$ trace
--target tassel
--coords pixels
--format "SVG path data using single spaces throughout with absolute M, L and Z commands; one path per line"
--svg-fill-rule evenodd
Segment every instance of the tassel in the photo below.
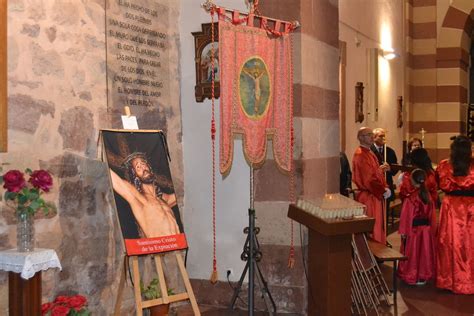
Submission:
M 295 264 L 295 260 L 294 257 L 289 257 L 288 262 L 288 267 L 289 269 L 293 269 Z
M 295 264 L 294 252 L 294 248 L 292 246 L 290 249 L 290 252 L 288 260 L 288 267 L 289 269 L 293 269 Z
M 218 272 L 215 270 L 214 270 L 211 275 L 210 281 L 212 284 L 216 284 L 218 280 Z

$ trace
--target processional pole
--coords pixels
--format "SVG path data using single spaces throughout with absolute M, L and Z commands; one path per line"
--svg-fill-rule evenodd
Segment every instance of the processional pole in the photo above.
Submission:
M 254 309 L 254 278 L 255 274 L 254 269 L 254 244 L 253 240 L 256 238 L 255 233 L 255 220 L 254 197 L 254 170 L 253 165 L 254 164 L 250 163 L 250 207 L 248 211 L 249 213 L 249 230 L 248 234 L 250 240 L 249 247 L 249 255 L 248 259 L 249 265 L 249 274 L 248 295 L 249 311 L 249 315 L 253 315 Z
M 423 127 L 420 131 L 422 144 L 423 149 L 425 146 L 424 142 L 426 131 L 426 129 L 425 131 Z
M 255 277 L 257 277 L 262 295 L 270 315 L 276 314 L 276 305 L 268 289 L 268 286 L 258 265 L 262 255 L 256 235 L 259 233 L 259 228 L 255 226 L 255 217 L 254 198 L 255 194 L 254 183 L 254 166 L 252 162 L 250 164 L 250 203 L 248 211 L 249 221 L 249 226 L 244 229 L 244 233 L 247 234 L 246 240 L 243 251 L 241 255 L 241 259 L 247 262 L 238 283 L 238 285 L 234 290 L 231 307 L 233 309 L 247 272 L 249 272 L 248 281 L 248 309 L 249 315 L 254 316 L 254 289 Z M 250 6 L 249 14 L 242 14 L 236 11 L 223 8 L 215 5 L 212 0 L 206 0 L 201 6 L 211 14 L 212 26 L 212 42 L 214 42 L 214 22 L 213 17 L 216 12 L 219 15 L 229 13 L 233 14 L 233 22 L 242 23 L 246 21 L 248 25 L 253 24 L 253 18 L 257 17 L 261 19 L 261 27 L 266 30 L 267 34 L 278 37 L 287 32 L 294 30 L 300 26 L 299 21 L 289 22 L 262 16 L 258 10 L 258 0 L 247 0 Z M 213 115 L 214 113 L 214 72 L 212 72 L 212 93 Z M 211 280 L 217 281 L 215 250 L 214 251 L 214 276 Z M 213 145 L 214 147 L 215 127 L 215 122 L 213 116 L 212 125 Z M 268 21 L 275 22 L 275 29 L 269 28 Z M 215 165 L 214 158 L 215 152 L 213 146 L 213 170 Z M 279 25 L 284 24 L 284 31 L 280 31 Z M 214 200 L 213 205 L 213 222 L 215 219 Z M 211 46 L 212 60 L 214 52 L 213 46 Z M 239 18 L 241 14 L 244 18 Z M 214 187 L 213 188 L 213 194 L 215 194 Z M 214 250 L 215 248 L 215 238 L 214 240 Z M 214 237 L 215 235 L 215 226 L 214 228 Z

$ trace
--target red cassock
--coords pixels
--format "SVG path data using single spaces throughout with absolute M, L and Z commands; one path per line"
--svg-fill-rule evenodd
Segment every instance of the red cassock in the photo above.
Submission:
M 474 162 L 471 161 L 469 172 L 467 176 L 453 176 L 453 169 L 448 160 L 444 160 L 439 163 L 436 173 L 439 179 L 439 187 L 446 193 L 443 199 L 440 212 L 440 217 L 438 234 L 437 273 L 436 286 L 442 288 L 450 290 L 456 293 L 467 294 L 474 294 L 474 196 L 459 196 L 451 195 L 448 193 L 469 194 L 465 191 L 474 191 Z
M 360 146 L 355 151 L 352 162 L 352 168 L 353 182 L 356 184 L 359 191 L 356 195 L 356 199 L 357 201 L 366 205 L 367 211 L 367 215 L 375 218 L 375 223 L 371 238 L 383 244 L 386 243 L 385 220 L 385 212 L 383 208 L 385 201 L 383 198 L 383 194 L 387 186 L 386 184 L 384 175 L 379 166 L 377 158 L 373 152 L 368 148 Z
M 399 275 L 402 280 L 409 284 L 414 284 L 418 281 L 432 279 L 435 275 L 436 259 L 435 252 L 436 218 L 435 203 L 437 199 L 437 185 L 434 171 L 428 171 L 425 183 L 430 199 L 425 205 L 419 196 L 419 188 L 414 187 L 410 179 L 411 173 L 405 171 L 400 189 L 400 196 L 403 201 L 399 229 L 399 233 L 406 236 L 405 244 L 401 244 L 400 251 L 408 257 L 408 261 L 401 261 L 399 264 Z

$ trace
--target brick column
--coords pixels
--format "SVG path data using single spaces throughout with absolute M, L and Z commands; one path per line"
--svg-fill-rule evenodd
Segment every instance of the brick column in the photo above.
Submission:
M 297 176 L 297 193 L 310 197 L 322 196 L 326 193 L 338 192 L 339 188 L 339 55 L 338 2 L 327 0 L 298 0 L 294 1 L 260 0 L 260 10 L 263 15 L 291 21 L 298 20 L 302 26 L 294 35 L 294 104 L 295 148 L 294 152 Z M 307 304 L 306 293 L 306 282 L 302 266 L 299 225 L 295 224 L 296 268 L 291 270 L 286 267 L 290 244 L 290 222 L 287 217 L 288 203 L 288 176 L 281 173 L 276 167 L 271 157 L 261 169 L 256 172 L 256 209 L 258 225 L 262 228 L 259 237 L 264 255 L 262 262 L 265 276 L 269 281 L 272 294 L 280 300 L 278 312 L 305 313 Z

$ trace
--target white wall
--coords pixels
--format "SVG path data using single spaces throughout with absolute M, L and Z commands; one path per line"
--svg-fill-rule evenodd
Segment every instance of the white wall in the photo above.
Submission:
M 404 138 L 404 132 L 408 128 L 405 120 L 403 128 L 397 128 L 397 97 L 404 94 L 404 72 L 403 22 L 402 7 L 403 1 L 381 0 L 339 0 L 339 40 L 347 42 L 346 69 L 346 152 L 350 160 L 358 144 L 356 137 L 356 132 L 361 126 L 382 127 L 388 130 L 387 137 L 388 145 L 394 149 L 400 162 L 402 154 L 402 142 Z M 392 48 L 401 56 L 389 62 L 379 56 L 379 90 L 378 101 L 379 108 L 378 121 L 374 120 L 373 114 L 369 115 L 367 110 L 369 92 L 367 88 L 367 48 L 381 48 L 388 38 Z M 364 82 L 364 112 L 365 118 L 362 123 L 355 123 L 355 84 L 359 81 Z M 406 98 L 404 95 L 404 106 L 406 111 L 407 103 Z M 356 46 L 356 38 L 360 45 Z M 388 37 L 383 35 L 388 33 Z
M 212 161 L 210 131 L 211 103 L 207 98 L 203 103 L 196 103 L 194 95 L 195 78 L 194 45 L 194 39 L 190 32 L 201 31 L 201 23 L 209 23 L 212 17 L 199 6 L 204 1 L 190 0 L 181 0 L 180 29 L 180 36 L 181 56 L 180 60 L 181 74 L 181 97 L 183 136 L 184 168 L 184 187 L 185 195 L 183 215 L 183 220 L 189 246 L 187 269 L 191 278 L 204 279 L 209 279 L 212 271 L 212 172 L 211 165 Z M 216 141 L 216 185 L 217 213 L 216 217 L 217 233 L 217 256 L 219 279 L 226 280 L 226 269 L 234 269 L 230 280 L 235 280 L 240 276 L 245 263 L 239 259 L 245 240 L 245 236 L 242 231 L 244 227 L 248 225 L 249 189 L 249 169 L 242 152 L 242 145 L 240 141 L 234 141 L 234 160 L 230 174 L 224 179 L 220 176 L 218 161 L 218 141 Z M 247 11 L 244 1 L 221 0 L 217 5 L 229 8 L 234 8 L 243 12 Z M 219 119 L 219 103 L 216 99 L 216 119 Z

